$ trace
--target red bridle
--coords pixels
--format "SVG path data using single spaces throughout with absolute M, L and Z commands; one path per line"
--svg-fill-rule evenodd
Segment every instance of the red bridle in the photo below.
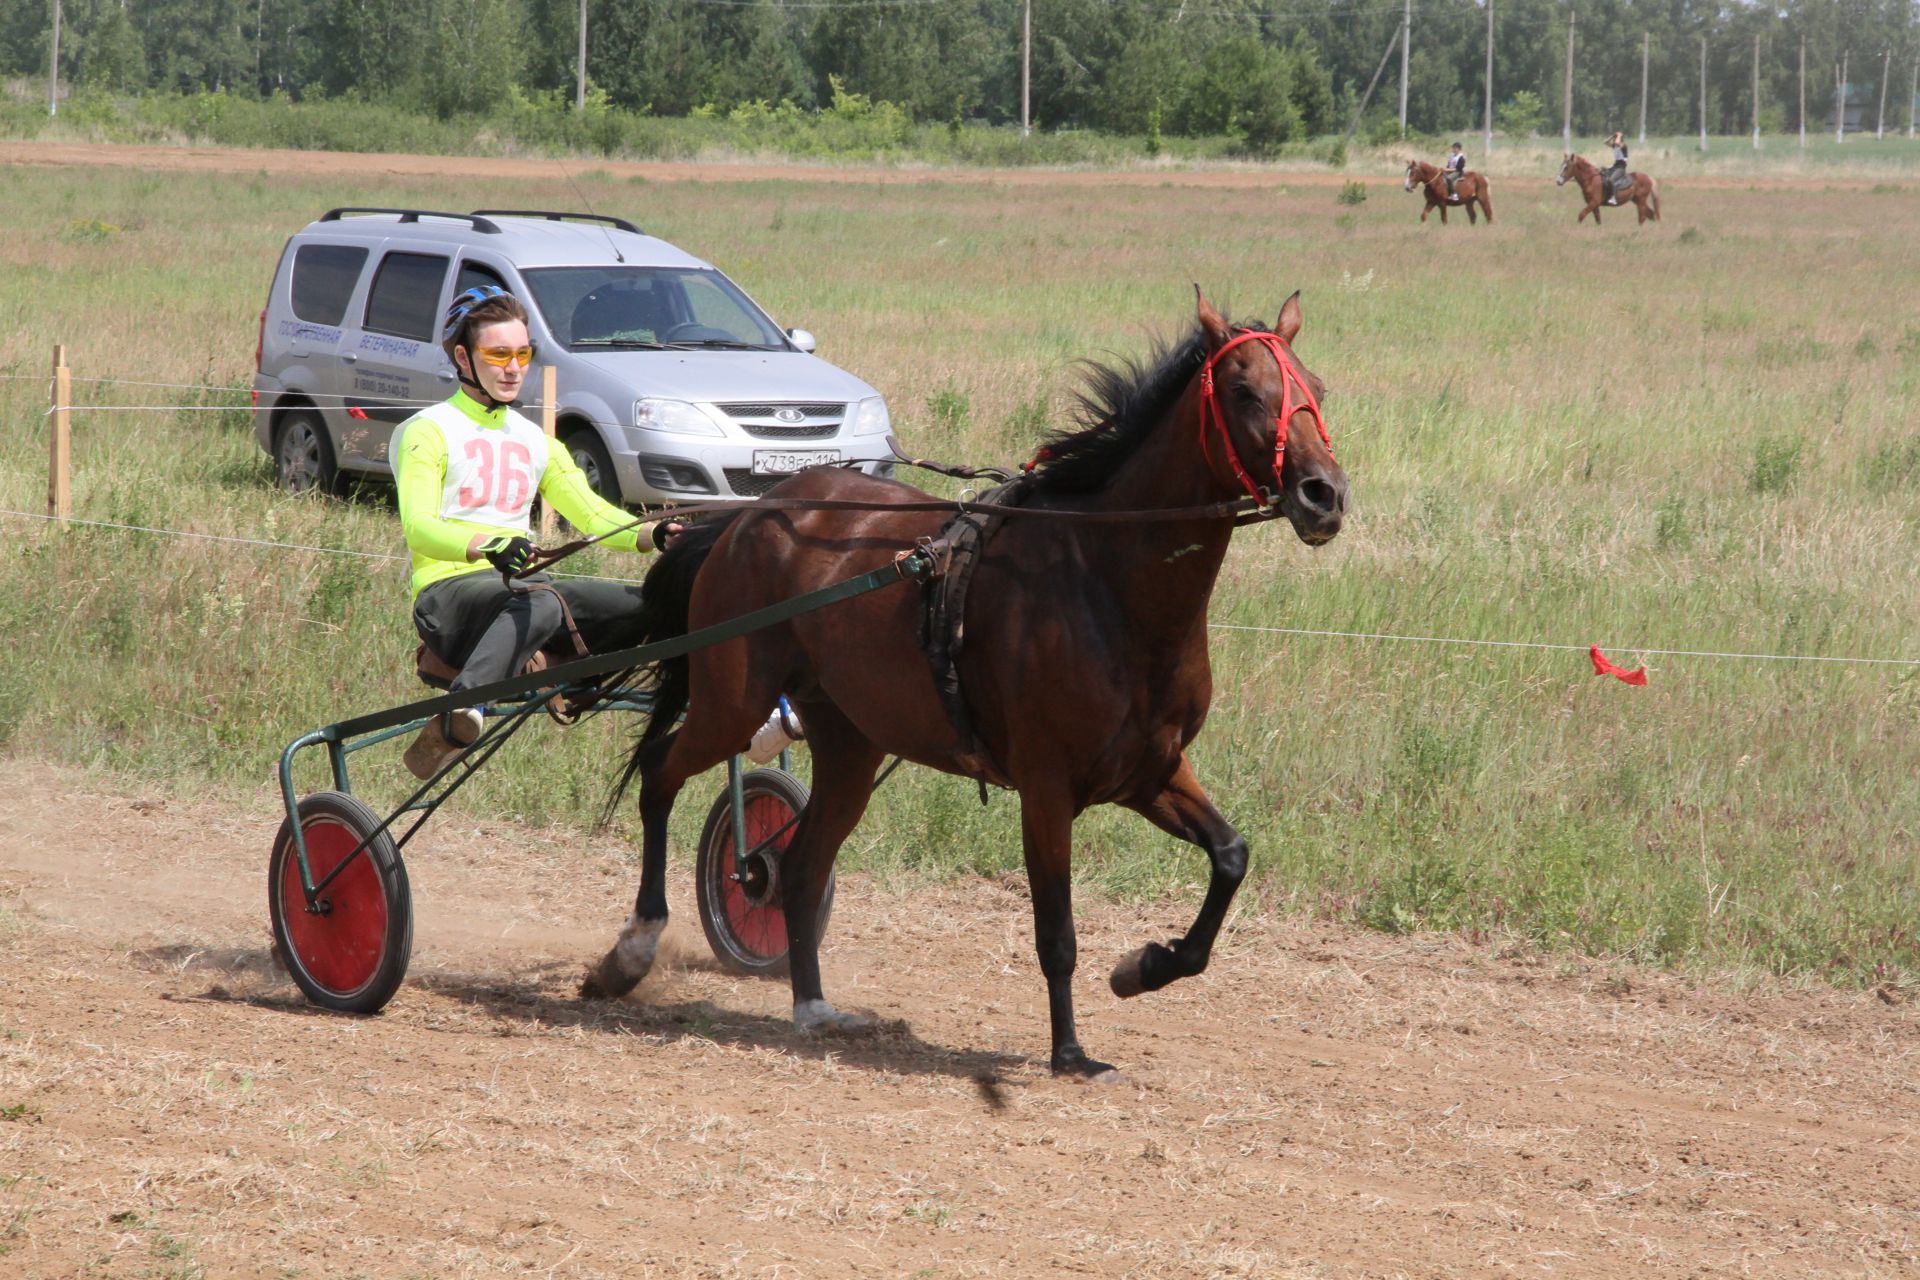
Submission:
M 1255 483 L 1242 463 L 1217 402 L 1214 381 L 1214 367 L 1228 352 L 1248 341 L 1264 344 L 1275 358 L 1282 376 L 1282 403 L 1277 417 L 1273 469 L 1276 485 L 1280 484 L 1291 418 L 1297 410 L 1310 411 L 1331 457 L 1332 449 L 1330 435 L 1315 395 L 1286 355 L 1286 344 L 1279 335 L 1265 331 L 1245 330 L 1222 345 L 1206 360 L 1201 372 L 1200 432 L 1203 454 L 1211 464 L 1208 446 L 1209 423 L 1217 423 L 1233 471 L 1249 495 L 1264 506 L 1274 506 L 1281 496 Z

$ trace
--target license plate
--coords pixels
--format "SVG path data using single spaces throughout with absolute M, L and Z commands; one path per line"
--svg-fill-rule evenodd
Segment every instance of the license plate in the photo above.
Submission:
M 755 450 L 751 470 L 754 475 L 789 475 L 815 466 L 839 462 L 841 454 L 836 450 L 777 451 Z

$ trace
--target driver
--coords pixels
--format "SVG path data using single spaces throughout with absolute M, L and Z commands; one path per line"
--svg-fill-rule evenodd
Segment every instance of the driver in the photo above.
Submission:
M 656 522 L 645 544 L 629 513 L 597 496 L 566 448 L 557 448 L 537 424 L 513 409 L 535 355 L 524 306 L 497 286 L 481 286 L 459 294 L 444 319 L 441 338 L 461 384 L 451 399 L 416 413 L 396 429 L 392 451 L 402 526 L 410 553 L 414 625 L 425 647 L 460 672 L 449 688 L 459 693 L 516 674 L 565 625 L 559 599 L 564 598 L 584 643 L 597 652 L 637 644 L 642 597 L 637 585 L 577 578 L 554 581 L 540 572 L 524 581 L 550 584 L 551 590 L 512 590 L 503 579 L 532 561 L 529 514 L 536 493 L 586 535 L 605 535 L 605 545 L 643 553 L 664 545 L 681 526 Z M 405 766 L 418 778 L 429 779 L 478 737 L 484 721 L 478 708 L 464 708 L 431 720 L 405 755 Z

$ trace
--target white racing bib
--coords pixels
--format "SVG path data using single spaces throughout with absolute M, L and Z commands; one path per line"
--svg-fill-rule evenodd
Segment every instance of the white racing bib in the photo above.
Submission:
M 509 408 L 500 427 L 482 427 L 453 405 L 441 403 L 419 414 L 439 428 L 447 446 L 447 461 L 439 514 L 446 519 L 529 532 L 531 503 L 547 468 L 549 443 L 543 431 L 529 419 Z

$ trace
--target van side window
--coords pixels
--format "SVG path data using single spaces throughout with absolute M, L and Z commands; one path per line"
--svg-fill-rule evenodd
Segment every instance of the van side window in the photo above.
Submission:
M 381 261 L 368 298 L 364 324 L 369 331 L 418 340 L 435 340 L 438 303 L 450 261 L 446 256 L 391 252 Z
M 471 288 L 486 286 L 494 286 L 510 292 L 501 276 L 490 266 L 463 258 L 453 293 L 456 297 Z
M 363 246 L 310 243 L 296 249 L 291 279 L 291 309 L 299 320 L 321 325 L 337 326 L 343 318 L 369 251 Z

